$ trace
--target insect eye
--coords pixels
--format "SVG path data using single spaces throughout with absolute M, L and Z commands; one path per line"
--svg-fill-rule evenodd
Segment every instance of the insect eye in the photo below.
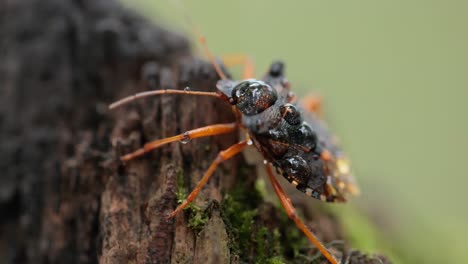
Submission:
M 296 107 L 292 104 L 288 104 L 290 103 L 286 104 L 285 104 L 280 107 L 280 112 L 284 120 L 289 124 L 294 126 L 300 124 L 302 120 L 301 121 L 301 117 L 300 113 Z
M 232 101 L 243 114 L 248 115 L 254 115 L 262 112 L 271 106 L 275 103 L 277 99 L 277 95 L 276 91 L 270 86 L 264 82 L 255 80 L 249 80 L 239 83 L 232 91 Z

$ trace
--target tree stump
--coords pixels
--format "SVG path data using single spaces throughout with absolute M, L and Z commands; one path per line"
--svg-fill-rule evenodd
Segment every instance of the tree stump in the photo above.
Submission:
M 264 202 L 255 187 L 256 169 L 246 164 L 242 154 L 223 164 L 204 188 L 194 206 L 169 221 L 165 218 L 177 206 L 177 199 L 190 191 L 219 151 L 238 141 L 238 133 L 216 137 L 198 139 L 186 144 L 170 144 L 126 164 L 120 163 L 119 156 L 140 147 L 146 142 L 210 124 L 232 122 L 234 118 L 229 107 L 213 98 L 168 95 L 140 100 L 111 112 L 106 106 L 116 99 L 148 89 L 183 89 L 188 86 L 193 90 L 214 91 L 217 77 L 210 64 L 191 55 L 189 44 L 184 37 L 153 24 L 113 1 L 69 0 L 16 0 L 3 2 L 0 12 L 0 167 L 3 173 L 0 178 L 0 259 L 7 263 L 241 263 L 293 259 L 293 245 L 280 245 L 280 237 L 288 237 L 293 224 L 271 204 Z M 324 218 L 332 230 L 339 230 L 338 224 L 328 215 Z M 327 241 L 342 238 L 340 232 L 333 232 L 328 237 L 322 232 Z

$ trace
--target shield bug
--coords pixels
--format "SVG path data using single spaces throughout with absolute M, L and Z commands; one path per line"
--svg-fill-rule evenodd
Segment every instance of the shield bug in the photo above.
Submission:
M 261 153 L 265 160 L 265 167 L 270 181 L 283 207 L 297 226 L 331 263 L 338 263 L 337 261 L 296 214 L 295 208 L 272 172 L 272 166 L 299 190 L 307 195 L 325 202 L 345 202 L 348 196 L 358 194 L 359 190 L 351 173 L 349 161 L 321 117 L 320 100 L 316 97 L 309 97 L 299 102 L 293 93 L 284 73 L 284 63 L 274 61 L 262 79 L 255 79 L 253 62 L 246 56 L 226 56 L 223 61 L 225 65 L 243 64 L 243 78 L 239 81 L 228 79 L 210 51 L 203 36 L 198 34 L 201 43 L 220 79 L 216 85 L 217 89 L 213 92 L 192 91 L 188 89 L 182 90 L 156 90 L 139 93 L 122 99 L 110 105 L 110 110 L 139 98 L 167 94 L 175 94 L 214 97 L 234 106 L 233 111 L 238 118 L 231 123 L 210 125 L 185 132 L 181 134 L 146 143 L 144 147 L 121 157 L 121 160 L 126 162 L 136 158 L 165 144 L 178 141 L 182 142 L 201 137 L 214 136 L 234 132 L 240 129 L 245 135 L 245 139 L 220 152 L 191 193 L 173 212 L 170 216 L 172 218 L 194 200 L 203 186 L 208 181 L 219 164 L 242 152 L 246 148 L 252 145 Z

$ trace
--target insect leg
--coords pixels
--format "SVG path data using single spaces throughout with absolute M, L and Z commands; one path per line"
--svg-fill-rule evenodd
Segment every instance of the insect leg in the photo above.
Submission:
M 222 99 L 223 99 L 222 95 L 216 92 L 191 91 L 181 90 L 165 89 L 163 90 L 156 90 L 143 92 L 128 96 L 113 103 L 109 106 L 109 109 L 114 109 L 137 99 L 156 95 L 171 94 L 197 95 L 202 96 L 209 96 L 216 97 Z
M 282 188 L 281 186 L 273 174 L 271 170 L 270 165 L 266 165 L 266 170 L 275 192 L 279 198 L 281 203 L 289 217 L 294 221 L 297 226 L 308 238 L 319 250 L 330 263 L 334 264 L 338 264 L 338 262 L 316 237 L 305 225 L 299 217 L 297 216 L 296 211 L 289 198 Z
M 320 118 L 323 114 L 322 107 L 322 98 L 319 96 L 315 94 L 312 94 L 305 97 L 300 101 L 301 105 L 304 109 L 308 111 L 317 114 Z
M 328 150 L 327 149 L 323 149 L 320 155 L 320 157 L 324 162 L 329 161 L 333 159 L 334 158 L 332 153 Z
M 242 65 L 243 67 L 243 73 L 242 78 L 245 79 L 250 79 L 255 77 L 255 71 L 254 64 L 252 60 L 248 55 L 242 54 L 231 54 L 227 55 L 223 55 L 222 58 L 223 63 L 228 67 L 238 65 Z
M 128 161 L 135 158 L 143 155 L 149 152 L 166 144 L 177 141 L 187 141 L 195 138 L 211 136 L 223 134 L 228 133 L 234 131 L 237 127 L 237 123 L 230 123 L 226 124 L 217 124 L 199 128 L 192 130 L 187 131 L 184 133 L 174 136 L 161 139 L 146 143 L 143 147 L 131 153 L 125 155 L 121 157 L 121 161 Z
M 205 173 L 194 189 L 189 195 L 184 202 L 177 207 L 171 214 L 169 217 L 170 218 L 174 217 L 178 212 L 182 210 L 190 203 L 196 198 L 201 189 L 206 183 L 212 175 L 219 164 L 231 158 L 235 155 L 239 153 L 247 146 L 248 146 L 247 141 L 242 141 L 233 145 L 227 149 L 220 152 L 219 153 L 216 158 Z

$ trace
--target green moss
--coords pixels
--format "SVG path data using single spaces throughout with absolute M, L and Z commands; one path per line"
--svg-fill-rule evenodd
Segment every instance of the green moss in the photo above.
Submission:
M 287 215 L 282 207 L 277 209 L 282 211 L 279 226 L 280 230 L 277 230 L 278 235 L 281 239 L 281 243 L 283 250 L 283 256 L 289 259 L 294 260 L 301 260 L 297 263 L 299 263 L 308 259 L 307 254 L 308 248 L 310 247 L 310 243 L 306 236 L 300 231 L 294 223 Z
M 273 230 L 262 224 L 260 220 L 263 200 L 261 193 L 265 186 L 257 182 L 254 188 L 247 188 L 241 185 L 226 195 L 221 205 L 223 218 L 227 226 L 231 239 L 231 252 L 239 256 L 242 262 L 259 264 L 280 263 L 321 263 L 325 258 L 318 252 L 314 255 L 310 255 L 311 244 L 279 205 L 276 205 L 276 209 L 281 211 L 280 217 L 272 216 L 273 221 L 277 221 Z M 382 249 L 389 249 L 388 245 L 383 244 L 381 236 L 365 217 L 361 216 L 355 208 L 349 207 L 345 210 L 340 207 L 341 213 L 324 206 L 323 211 L 336 215 L 341 219 L 345 219 L 346 241 L 351 243 L 352 247 L 370 253 L 383 253 L 388 256 L 396 263 L 402 263 L 395 258 L 395 254 L 389 250 L 382 251 Z M 328 246 L 334 247 L 338 250 L 342 250 L 343 245 L 330 243 Z
M 199 231 L 202 229 L 209 219 L 209 213 L 205 210 L 191 203 L 183 210 L 189 212 L 188 228 L 189 227 L 195 231 Z M 182 168 L 180 168 L 177 173 L 177 190 L 176 195 L 177 199 L 177 203 L 180 204 L 186 199 L 187 193 L 185 186 L 184 177 Z
M 268 233 L 268 229 L 265 227 L 260 227 L 256 234 L 256 238 L 255 240 L 257 248 L 257 263 L 263 263 L 265 258 L 267 257 L 266 254 L 267 254 L 266 249 L 266 242 Z
M 299 252 L 302 249 L 307 245 L 307 239 L 305 239 L 290 221 L 288 217 L 284 213 L 279 222 L 279 228 L 270 229 L 261 223 L 258 208 L 263 201 L 262 196 L 260 195 L 262 187 L 257 185 L 253 188 L 247 188 L 241 184 L 225 196 L 221 205 L 223 219 L 228 229 L 231 240 L 231 252 L 239 256 L 242 262 L 262 264 L 274 264 L 285 263 L 285 253 L 290 256 Z
M 251 246 L 251 235 L 253 230 L 254 218 L 257 214 L 257 210 L 248 208 L 247 204 L 244 204 L 234 196 L 231 193 L 225 196 L 221 205 L 223 219 L 227 226 L 230 233 L 232 242 L 231 245 L 231 250 L 236 254 L 243 254 L 248 251 Z
M 177 192 L 176 190 L 177 203 L 180 204 L 184 201 L 187 195 L 187 192 L 185 186 L 184 180 L 183 169 L 181 168 L 179 168 L 177 172 Z
M 241 262 L 261 264 L 299 263 L 320 261 L 321 257 L 319 253 L 315 256 L 310 256 L 310 243 L 278 204 L 275 209 L 282 211 L 280 215 L 272 216 L 275 228 L 264 226 L 265 216 L 261 209 L 263 201 L 262 194 L 266 194 L 264 183 L 256 182 L 255 186 L 245 186 L 243 180 L 239 183 L 230 193 L 226 194 L 221 204 L 221 215 L 226 225 L 230 239 L 229 245 L 232 254 L 239 256 Z M 347 214 L 340 217 L 348 220 L 346 225 L 349 242 L 352 242 L 354 248 L 358 248 L 368 252 L 376 252 L 385 247 L 375 240 L 378 236 L 367 221 L 355 214 L 350 214 L 347 209 Z M 188 226 L 195 231 L 201 231 L 209 219 L 211 206 L 205 209 L 190 203 L 184 210 L 188 216 Z M 177 177 L 177 197 L 178 203 L 182 203 L 188 194 L 185 187 L 183 171 L 179 169 Z M 326 209 L 336 214 L 335 210 Z
M 260 264 L 280 263 L 284 263 L 284 260 L 282 256 L 282 251 L 279 232 L 275 229 L 276 232 L 272 232 L 268 228 L 261 226 L 256 233 L 255 246 L 256 250 L 256 254 L 257 252 L 255 263 Z
M 268 192 L 266 188 L 266 184 L 264 179 L 260 178 L 261 179 L 257 179 L 257 181 L 255 183 L 255 188 L 258 192 L 261 197 L 266 197 L 268 196 Z
M 195 206 L 193 204 L 189 205 L 186 209 L 190 211 L 190 215 L 188 225 L 188 227 L 192 228 L 195 231 L 201 231 L 209 219 L 209 214 L 207 211 Z

